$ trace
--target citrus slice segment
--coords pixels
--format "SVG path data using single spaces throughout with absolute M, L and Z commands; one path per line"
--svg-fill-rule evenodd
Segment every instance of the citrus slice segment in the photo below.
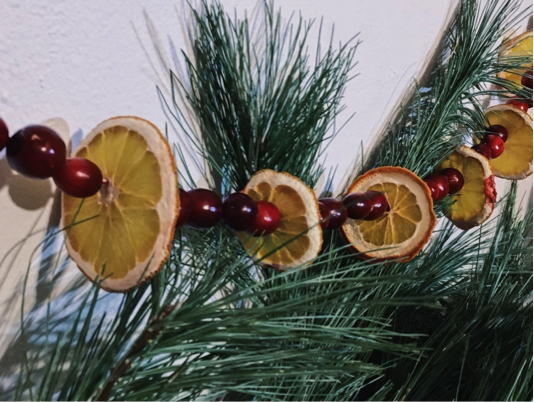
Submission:
M 462 146 L 451 154 L 438 166 L 438 171 L 448 168 L 454 168 L 460 171 L 464 177 L 464 185 L 460 191 L 452 196 L 454 203 L 450 206 L 447 212 L 448 217 L 458 228 L 467 230 L 481 224 L 491 216 L 496 202 L 496 190 L 494 177 L 488 159 L 478 153 L 472 149 L 465 146 Z
M 399 262 L 407 262 L 415 257 L 429 240 L 437 220 L 433 210 L 433 203 L 430 190 L 422 180 L 409 170 L 399 167 L 381 167 L 369 171 L 355 180 L 349 187 L 346 194 L 355 193 L 363 193 L 367 191 L 377 191 L 382 193 L 386 196 L 390 209 L 381 217 L 375 221 L 356 220 L 348 219 L 341 229 L 341 234 L 354 248 L 360 258 L 375 258 L 383 260 L 395 259 Z
M 82 271 L 91 281 L 100 280 L 103 289 L 113 292 L 126 292 L 153 277 L 163 265 L 169 255 L 179 208 L 178 183 L 176 167 L 170 147 L 158 129 L 148 121 L 135 117 L 116 117 L 103 122 L 93 129 L 74 152 L 74 156 L 89 159 L 101 169 L 105 182 L 97 194 L 83 200 L 62 194 L 62 226 L 66 228 L 66 247 L 71 257 Z
M 271 202 L 280 210 L 280 223 L 278 229 L 271 234 L 263 237 L 253 237 L 244 232 L 237 233 L 239 238 L 248 254 L 263 264 L 272 266 L 279 270 L 283 270 L 309 263 L 319 254 L 322 244 L 322 230 L 319 225 L 320 215 L 318 201 L 313 190 L 296 177 L 284 172 L 277 172 L 266 168 L 254 174 L 243 191 L 256 201 L 265 200 Z
M 504 151 L 498 158 L 492 159 L 489 162 L 495 176 L 506 179 L 515 180 L 521 180 L 531 175 L 533 171 L 533 121 L 530 115 L 517 108 L 510 105 L 497 105 L 487 109 L 485 113 L 488 120 L 491 125 L 501 125 L 507 129 L 508 133 L 508 138 L 504 146 Z
M 533 50 L 533 41 L 532 30 L 530 30 L 507 41 L 503 44 L 499 53 L 499 59 L 502 61 L 509 57 L 527 56 L 530 55 L 530 62 L 522 64 L 522 68 L 520 68 L 515 71 L 503 71 L 497 74 L 498 77 L 514 82 L 518 87 L 522 87 L 521 80 L 522 76 L 527 70 L 532 69 L 533 64 L 532 60 Z

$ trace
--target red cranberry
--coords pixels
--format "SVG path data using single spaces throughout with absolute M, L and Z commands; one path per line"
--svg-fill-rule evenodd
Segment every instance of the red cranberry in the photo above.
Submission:
M 486 146 L 490 149 L 491 153 L 491 158 L 496 158 L 500 156 L 504 151 L 505 145 L 504 147 L 504 142 L 501 137 L 497 135 L 489 134 L 484 138 L 484 142 Z
M 191 202 L 191 213 L 187 221 L 187 225 L 194 228 L 210 228 L 218 224 L 222 217 L 222 202 L 220 197 L 212 191 L 205 189 L 196 189 L 188 192 Z
M 373 208 L 372 202 L 371 198 L 361 193 L 351 193 L 344 197 L 343 203 L 347 210 L 347 214 L 349 218 L 361 220 L 366 218 L 369 214 Z
M 227 226 L 237 231 L 243 231 L 250 227 L 256 217 L 258 210 L 256 203 L 251 197 L 243 193 L 233 193 L 226 197 L 223 203 L 223 220 Z
M 347 219 L 347 211 L 344 206 L 342 202 L 334 198 L 323 198 L 319 200 L 325 207 L 328 211 L 328 217 L 327 219 L 328 223 L 326 227 L 328 229 L 337 229 L 341 227 L 345 223 Z
M 99 191 L 102 185 L 103 177 L 100 168 L 91 161 L 83 158 L 69 158 L 64 163 L 60 171 L 53 176 L 54 181 L 59 189 L 65 193 L 73 197 L 84 198 L 92 196 Z
M 273 204 L 267 201 L 257 201 L 256 204 L 258 212 L 251 226 L 247 229 L 247 233 L 248 233 L 256 237 L 265 236 L 269 235 L 274 232 L 278 228 L 280 221 L 280 213 L 277 207 Z
M 517 99 L 510 99 L 506 101 L 506 104 L 508 104 L 520 109 L 527 114 L 529 107 L 527 103 Z
M 433 200 L 440 200 L 444 198 L 448 195 L 449 191 L 449 185 L 446 177 L 440 174 L 436 173 L 430 175 L 425 179 L 435 183 L 437 190 L 438 188 L 438 193 L 435 199 Z
M 521 82 L 522 85 L 531 89 L 533 88 L 533 72 L 532 70 L 528 70 L 522 77 Z
M 0 151 L 4 149 L 6 146 L 8 142 L 9 138 L 9 133 L 8 128 L 6 124 L 3 119 L 0 118 Z
M 508 138 L 508 132 L 506 128 L 504 126 L 500 125 L 491 125 L 486 129 L 487 133 L 492 134 L 499 136 L 502 140 L 504 142 L 506 142 Z
M 449 186 L 449 194 L 453 194 L 456 193 L 463 188 L 464 183 L 464 179 L 463 175 L 459 170 L 452 168 L 446 168 L 439 173 L 444 176 L 445 176 L 448 182 Z
M 180 187 L 179 192 L 180 200 L 179 215 L 177 220 L 176 227 L 180 227 L 184 225 L 188 220 L 192 210 L 192 204 L 191 199 L 188 193 Z
M 384 194 L 376 191 L 367 191 L 364 195 L 369 198 L 372 206 L 371 210 L 367 216 L 366 216 L 365 220 L 370 221 L 375 220 L 383 216 L 385 212 L 389 209 L 389 205 L 386 198 Z
M 427 185 L 431 192 L 431 196 L 434 201 L 437 201 L 440 194 L 440 191 L 435 182 L 425 179 L 424 181 Z
M 44 179 L 52 176 L 60 170 L 65 162 L 66 158 L 66 148 L 65 144 L 58 134 L 53 130 L 45 126 L 35 125 L 31 125 L 20 130 L 9 139 L 6 152 L 8 162 L 13 169 L 27 177 Z
M 330 211 L 329 210 L 322 202 L 318 202 L 321 217 L 320 219 L 320 223 L 321 227 L 323 230 L 327 229 L 329 221 L 328 219 Z
M 475 145 L 471 148 L 474 150 L 478 153 L 484 156 L 488 159 L 491 159 L 491 151 L 489 147 L 485 144 L 484 143 L 480 143 L 480 144 Z

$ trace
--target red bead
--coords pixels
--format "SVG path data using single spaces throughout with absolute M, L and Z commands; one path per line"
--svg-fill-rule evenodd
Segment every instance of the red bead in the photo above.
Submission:
M 321 217 L 320 219 L 320 223 L 321 227 L 323 230 L 327 229 L 329 221 L 328 219 L 330 211 L 329 210 L 322 202 L 318 202 Z
M 506 104 L 508 104 L 515 107 L 520 109 L 526 113 L 528 112 L 529 107 L 527 103 L 519 100 L 517 99 L 510 99 L 506 101 Z
M 184 225 L 188 220 L 192 210 L 192 204 L 191 199 L 188 193 L 180 187 L 179 192 L 180 200 L 179 215 L 176 223 L 176 227 L 180 227 Z
M 490 125 L 486 130 L 488 134 L 493 134 L 498 136 L 503 140 L 501 141 L 506 142 L 508 138 L 508 132 L 507 130 L 504 126 L 500 125 Z
M 54 131 L 46 126 L 32 125 L 24 128 L 20 130 L 9 139 L 6 151 L 7 159 L 11 167 L 18 172 L 28 177 L 44 179 L 52 176 L 60 170 L 65 162 L 66 158 L 66 148 L 65 144 L 59 135 Z
M 218 224 L 222 217 L 222 202 L 220 197 L 212 191 L 205 189 L 196 189 L 188 192 L 191 200 L 191 213 L 187 221 L 187 225 L 194 228 L 210 228 Z
M 453 194 L 456 193 L 463 188 L 464 183 L 464 179 L 463 175 L 459 170 L 452 168 L 448 168 L 441 171 L 440 174 L 444 176 L 447 180 L 449 185 L 449 194 Z
M 319 200 L 325 207 L 328 211 L 328 215 L 327 219 L 328 223 L 326 227 L 328 229 L 337 229 L 341 227 L 345 223 L 347 219 L 347 211 L 344 206 L 342 202 L 334 198 L 323 198 Z
M 84 198 L 92 196 L 98 192 L 102 185 L 103 177 L 100 168 L 91 161 L 83 158 L 69 158 L 64 163 L 60 171 L 53 176 L 54 181 L 59 189 L 65 193 L 73 197 Z
M 435 182 L 428 180 L 425 179 L 424 181 L 427 185 L 431 192 L 431 196 L 434 201 L 437 201 L 440 194 L 440 191 Z
M 246 194 L 242 193 L 233 193 L 226 197 L 223 203 L 223 220 L 227 226 L 237 231 L 243 231 L 250 227 L 254 221 L 258 212 L 258 209 L 254 200 Z
M 361 220 L 366 218 L 369 214 L 373 208 L 372 202 L 371 198 L 361 193 L 351 193 L 344 197 L 343 203 L 347 210 L 347 214 L 349 218 Z
M 496 135 L 490 134 L 484 137 L 484 144 L 490 149 L 491 153 L 491 158 L 496 158 L 500 156 L 504 151 L 505 145 L 504 147 L 504 142 L 500 136 Z
M 446 177 L 440 174 L 436 173 L 430 175 L 425 179 L 435 183 L 437 190 L 438 188 L 438 193 L 435 199 L 433 200 L 440 200 L 446 197 L 449 193 L 449 185 Z
M 533 88 L 533 72 L 532 70 L 528 70 L 522 77 L 521 82 L 522 85 L 531 89 Z
M 0 118 L 0 151 L 4 149 L 6 146 L 8 142 L 9 138 L 9 131 L 7 126 L 3 119 Z
M 487 159 L 491 159 L 491 151 L 489 147 L 485 144 L 484 143 L 480 143 L 480 144 L 475 145 L 471 148 L 480 154 L 486 157 Z
M 272 234 L 279 227 L 280 219 L 280 213 L 277 207 L 273 204 L 267 201 L 257 201 L 256 204 L 258 211 L 256 216 L 252 224 L 246 231 L 250 234 L 256 237 L 265 236 Z
M 389 206 L 387 199 L 384 194 L 376 191 L 367 191 L 364 195 L 370 199 L 372 207 L 370 213 L 366 216 L 365 220 L 370 221 L 378 219 L 388 210 Z

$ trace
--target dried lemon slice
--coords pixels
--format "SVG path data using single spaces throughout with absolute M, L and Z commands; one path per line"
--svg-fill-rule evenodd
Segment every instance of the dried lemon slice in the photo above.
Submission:
M 523 179 L 531 175 L 533 171 L 533 121 L 531 116 L 519 109 L 509 105 L 497 105 L 487 109 L 485 113 L 488 120 L 491 125 L 502 125 L 508 130 L 508 138 L 505 144 L 504 151 L 498 158 L 492 159 L 489 162 L 495 176 L 506 179 L 515 180 Z
M 299 179 L 287 173 L 266 169 L 254 174 L 243 191 L 256 201 L 265 200 L 271 202 L 280 210 L 280 223 L 278 229 L 270 235 L 262 237 L 253 237 L 243 232 L 238 234 L 240 240 L 249 254 L 263 264 L 270 265 L 280 270 L 286 270 L 290 268 L 311 262 L 320 252 L 322 244 L 322 230 L 319 225 L 320 215 L 318 203 L 314 191 Z
M 488 159 L 478 153 L 472 149 L 465 146 L 462 146 L 443 161 L 439 167 L 438 171 L 448 168 L 454 168 L 460 171 L 464 177 L 464 185 L 460 191 L 452 196 L 454 201 L 447 212 L 449 218 L 458 228 L 466 230 L 481 224 L 491 216 L 496 202 L 496 191 L 494 177 Z
M 381 217 L 375 221 L 355 220 L 350 219 L 341 227 L 341 233 L 353 246 L 362 258 L 395 259 L 401 262 L 408 262 L 417 255 L 428 241 L 437 220 L 434 213 L 430 190 L 422 180 L 409 170 L 399 167 L 381 167 L 372 170 L 357 178 L 349 187 L 346 193 L 363 193 L 367 191 L 377 191 L 382 193 L 386 196 L 390 209 Z
M 84 274 L 92 281 L 105 278 L 101 283 L 102 288 L 114 292 L 125 292 L 153 277 L 163 265 L 169 254 L 179 207 L 178 184 L 176 167 L 170 147 L 158 129 L 148 121 L 135 117 L 117 117 L 105 121 L 92 130 L 75 151 L 74 156 L 90 159 L 101 169 L 105 182 L 97 195 L 82 200 L 62 194 L 62 226 L 69 227 L 74 221 L 79 222 L 66 230 L 66 244 L 69 254 Z
M 518 87 L 522 87 L 521 80 L 522 76 L 527 70 L 532 69 L 533 42 L 532 29 L 506 42 L 502 47 L 499 54 L 499 59 L 504 60 L 505 62 L 506 57 L 513 57 L 530 55 L 530 62 L 523 64 L 523 68 L 517 71 L 504 71 L 497 74 L 498 77 L 514 82 Z

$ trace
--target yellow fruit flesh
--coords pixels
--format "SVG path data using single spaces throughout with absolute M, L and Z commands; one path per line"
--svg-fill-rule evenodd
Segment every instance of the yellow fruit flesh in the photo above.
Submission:
M 533 42 L 532 35 L 526 37 L 513 45 L 507 50 L 503 54 L 504 57 L 514 57 L 530 55 L 532 60 L 528 63 L 522 63 L 523 68 L 519 69 L 516 71 L 508 71 L 501 73 L 502 77 L 509 80 L 514 82 L 519 86 L 521 86 L 521 80 L 522 76 L 527 70 L 532 69 Z
M 154 154 L 148 150 L 146 140 L 139 134 L 121 126 L 116 126 L 104 131 L 96 136 L 88 145 L 77 152 L 76 156 L 89 159 L 99 166 L 105 179 L 109 179 L 109 184 L 104 184 L 100 192 L 93 196 L 85 199 L 77 215 L 81 200 L 65 195 L 63 205 L 66 224 L 90 219 L 86 222 L 72 226 L 67 233 L 72 249 L 80 254 L 82 259 L 94 265 L 96 273 L 114 279 L 123 278 L 138 263 L 148 259 L 160 232 L 160 220 L 156 207 L 162 196 L 162 183 L 159 164 Z
M 303 201 L 298 192 L 289 186 L 281 184 L 272 188 L 270 183 L 262 182 L 257 184 L 254 188 L 250 188 L 245 191 L 248 195 L 256 201 L 265 200 L 270 202 L 278 207 L 280 214 L 280 223 L 278 229 L 270 235 L 259 238 L 252 237 L 245 233 L 239 233 L 239 238 L 247 249 L 255 252 L 256 258 L 261 259 L 267 256 L 267 260 L 279 261 L 280 264 L 287 265 L 303 257 L 312 243 L 306 233 L 297 238 L 297 236 L 308 229 L 308 223 L 305 215 L 306 209 Z
M 449 217 L 455 222 L 465 222 L 469 221 L 483 210 L 486 203 L 485 182 L 484 170 L 480 162 L 474 158 L 464 156 L 455 151 L 439 166 L 438 171 L 447 168 L 454 168 L 460 171 L 464 177 L 464 185 L 458 194 L 454 194 L 454 201 L 449 210 Z
M 524 119 L 520 115 L 509 110 L 503 110 L 499 111 L 491 111 L 487 113 L 487 117 L 491 125 L 502 125 L 508 130 L 508 138 L 505 144 L 504 152 L 497 158 L 490 160 L 490 164 L 495 173 L 501 176 L 514 176 L 530 170 L 530 165 L 533 159 L 533 132 L 531 127 L 526 124 Z
M 380 192 L 384 194 L 390 207 L 390 211 L 385 213 L 382 217 L 374 221 L 357 220 L 360 232 L 365 241 L 377 246 L 383 246 L 399 244 L 407 240 L 413 236 L 416 230 L 418 224 L 422 218 L 422 214 L 420 209 L 416 202 L 416 196 L 405 186 L 387 182 L 371 186 L 368 190 Z

